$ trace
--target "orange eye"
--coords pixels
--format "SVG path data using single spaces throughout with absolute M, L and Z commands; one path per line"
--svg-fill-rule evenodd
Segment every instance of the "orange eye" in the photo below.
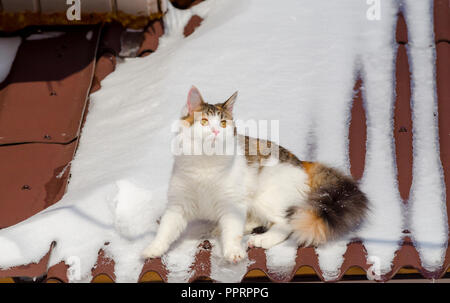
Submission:
M 226 120 L 222 120 L 220 124 L 222 128 L 225 128 L 227 124 Z
M 209 123 L 208 119 L 204 118 L 201 120 L 201 124 L 204 126 L 208 125 Z

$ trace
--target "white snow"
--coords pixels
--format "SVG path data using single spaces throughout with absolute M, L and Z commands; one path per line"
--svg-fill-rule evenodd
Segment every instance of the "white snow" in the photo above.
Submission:
M 292 238 L 288 238 L 286 241 L 267 250 L 266 251 L 266 264 L 269 274 L 276 277 L 281 280 L 287 279 L 291 274 L 296 264 L 295 260 L 297 256 L 298 246 L 296 242 Z
M 16 56 L 17 51 L 21 43 L 21 37 L 1 37 L 0 40 L 0 84 L 5 80 L 9 73 L 12 65 Z
M 59 37 L 65 34 L 65 32 L 49 31 L 48 32 L 44 32 L 40 33 L 32 34 L 25 39 L 30 41 L 34 40 L 39 40 L 55 38 Z M 89 40 L 91 39 L 86 38 Z
M 231 264 L 225 261 L 223 257 L 222 247 L 219 240 L 213 238 L 209 240 L 212 245 L 211 258 L 211 269 L 210 278 L 215 281 L 219 282 L 228 283 L 236 283 L 241 281 L 244 277 L 248 270 L 247 270 L 250 265 L 255 263 L 247 258 L 235 264 Z M 244 237 L 243 241 L 247 241 L 249 237 Z
M 163 210 L 163 205 L 154 203 L 151 203 L 152 195 L 150 191 L 145 188 L 138 187 L 127 179 L 123 179 L 116 182 L 118 188 L 118 192 L 115 196 L 113 203 L 115 202 L 114 217 L 114 224 L 117 231 L 123 236 L 132 239 L 143 235 L 146 231 L 156 229 L 157 225 L 156 221 L 147 220 L 151 218 L 153 213 L 161 213 Z
M 89 41 L 92 39 L 93 35 L 93 31 L 91 30 L 89 31 L 88 31 L 86 35 L 86 39 Z
M 179 240 L 175 242 L 171 249 L 162 259 L 163 264 L 170 270 L 167 278 L 169 282 L 188 282 L 192 275 L 191 267 L 194 263 L 196 254 L 199 248 L 197 247 L 208 237 L 209 231 L 213 228 L 207 222 L 200 221 L 196 222 L 192 222 L 188 227 Z
M 409 226 L 415 246 L 418 250 L 423 266 L 430 271 L 434 271 L 440 268 L 444 262 L 445 252 L 447 248 L 448 230 L 445 193 L 445 186 L 439 154 L 438 130 L 437 103 L 434 65 L 436 58 L 433 31 L 433 9 L 431 1 L 416 1 L 406 0 L 404 12 L 408 27 L 408 51 L 410 63 L 412 86 L 413 144 L 413 180 L 410 192 L 409 207 Z
M 344 240 L 329 242 L 324 245 L 315 249 L 318 256 L 318 262 L 321 269 L 324 280 L 336 280 L 341 272 L 340 268 L 344 260 L 343 256 L 346 252 L 347 246 L 348 241 Z
M 399 242 L 402 238 L 403 222 L 403 206 L 398 190 L 395 161 L 393 130 L 394 93 L 395 85 L 394 73 L 396 53 L 395 31 L 397 20 L 398 5 L 393 1 L 382 1 L 380 20 L 366 21 L 364 33 L 361 37 L 359 62 L 362 80 L 364 84 L 363 96 L 367 122 L 367 135 L 365 169 L 361 182 L 361 187 L 366 193 L 372 204 L 371 214 L 359 235 L 362 239 L 366 248 L 368 257 L 374 260 L 378 260 L 379 271 L 384 274 L 390 271 L 395 253 L 399 247 Z
M 102 89 L 91 95 L 90 107 L 76 156 L 71 165 L 72 177 L 66 194 L 60 202 L 23 222 L 0 231 L 0 247 L 8 247 L 0 257 L 0 268 L 36 262 L 45 255 L 54 240 L 57 244 L 51 254 L 49 267 L 63 260 L 71 261 L 71 281 L 89 281 L 100 248 L 115 260 L 115 274 L 119 282 L 138 280 L 143 263 L 139 256 L 144 247 L 150 243 L 166 203 L 166 192 L 172 166 L 171 141 L 171 124 L 178 118 L 191 85 L 196 85 L 208 102 L 223 101 L 238 89 L 239 95 L 235 108 L 235 116 L 239 119 L 279 120 L 280 144 L 294 152 L 300 159 L 321 161 L 349 172 L 348 145 L 348 128 L 355 76 L 359 71 L 364 84 L 364 99 L 367 121 L 367 153 L 362 186 L 372 203 L 372 211 L 368 220 L 359 233 L 371 259 L 376 261 L 381 273 L 389 271 L 404 228 L 402 203 L 397 188 L 393 135 L 394 75 L 396 48 L 394 37 L 398 6 L 396 1 L 381 1 L 380 20 L 367 20 L 367 12 L 370 7 L 365 1 L 353 0 L 328 1 L 285 0 L 281 6 L 270 0 L 249 1 L 239 0 L 208 0 L 187 11 L 179 11 L 170 6 L 165 22 L 166 34 L 161 38 L 158 50 L 146 58 L 127 59 L 102 82 Z M 434 53 L 421 45 L 431 37 L 430 11 L 421 9 L 420 1 L 409 1 L 410 18 L 425 20 L 413 26 L 409 21 L 411 41 L 418 42 L 410 47 L 414 85 L 414 182 L 412 192 L 411 227 L 425 265 L 434 268 L 439 265 L 442 250 L 421 245 L 427 239 L 445 245 L 446 217 L 443 208 L 441 175 L 437 151 L 434 85 L 432 63 Z M 202 224 L 192 224 L 162 260 L 169 270 L 169 281 L 189 281 L 198 244 L 204 239 Z M 219 240 L 212 238 L 211 279 L 223 282 L 240 281 L 247 271 L 249 260 L 231 266 L 222 260 Z M 326 279 L 333 279 L 339 275 L 348 239 L 341 239 L 317 250 L 320 266 Z M 291 242 L 286 242 L 267 251 L 267 266 L 270 271 L 288 275 L 294 266 L 296 248 Z M 206 18 L 190 37 L 182 38 L 183 26 L 194 13 Z M 431 181 L 421 180 L 416 174 L 427 177 L 431 174 Z

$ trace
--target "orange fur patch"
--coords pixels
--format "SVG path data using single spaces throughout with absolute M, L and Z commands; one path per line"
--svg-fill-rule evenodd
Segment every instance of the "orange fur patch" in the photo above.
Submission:
M 320 163 L 316 162 L 303 162 L 302 164 L 304 169 L 308 176 L 308 183 L 310 187 L 312 192 L 325 185 L 337 184 L 341 178 L 336 172 Z
M 308 183 L 311 188 L 313 188 L 314 182 L 314 172 L 317 165 L 317 163 L 315 162 L 311 162 L 303 161 L 302 164 L 303 167 L 308 176 Z
M 188 116 L 181 118 L 185 121 L 189 123 L 189 125 L 192 125 L 194 122 L 194 116 L 193 114 L 189 114 Z
M 314 166 L 318 163 L 314 162 L 311 162 L 303 161 L 302 164 L 307 173 L 311 173 L 310 172 Z
M 329 234 L 328 226 L 326 224 L 323 219 L 316 215 L 314 211 L 310 210 L 297 210 L 297 212 L 292 216 L 291 223 L 295 231 L 296 236 L 301 244 L 310 245 L 319 245 L 326 242 Z
M 194 113 L 196 112 L 193 112 L 191 113 L 186 116 L 181 118 L 183 120 L 189 123 L 189 125 L 192 125 L 194 122 Z M 202 114 L 202 118 L 207 118 L 207 114 L 206 116 L 203 112 Z

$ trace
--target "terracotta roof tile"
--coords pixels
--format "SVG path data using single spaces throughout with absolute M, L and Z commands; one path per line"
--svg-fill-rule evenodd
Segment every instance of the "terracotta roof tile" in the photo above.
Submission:
M 397 171 L 397 175 L 400 195 L 404 202 L 407 202 L 412 182 L 412 170 L 413 156 L 412 152 L 413 144 L 412 132 L 413 128 L 411 116 L 412 115 L 410 106 L 411 94 L 410 73 L 407 53 L 405 45 L 399 45 L 397 50 L 396 67 L 396 98 L 394 112 L 394 131 Z
M 159 44 L 159 37 L 161 37 L 164 33 L 164 25 L 162 21 L 163 20 L 155 20 L 148 25 L 144 32 L 144 40 L 139 49 L 137 53 L 138 55 L 136 56 L 142 57 L 146 56 L 150 54 L 156 50 Z
M 200 26 L 200 25 L 203 20 L 204 19 L 197 15 L 193 15 L 189 20 L 184 29 L 183 33 L 185 37 L 189 36 L 190 35 L 194 32 L 196 28 Z
M 111 53 L 105 52 L 97 61 L 92 85 L 90 90 L 90 94 L 100 89 L 101 87 L 101 82 L 107 75 L 111 73 L 115 70 L 116 62 L 116 57 Z M 86 106 L 86 111 L 88 108 L 88 106 Z
M 104 250 L 100 250 L 96 264 L 92 270 L 92 277 L 94 278 L 100 275 L 105 275 L 114 281 L 116 277 L 114 273 L 114 268 L 115 264 L 114 260 L 113 260 L 106 256 Z
M 67 265 L 62 261 L 48 268 L 46 280 L 48 281 L 51 280 L 56 280 L 67 283 L 69 281 L 68 278 L 67 271 L 68 273 L 69 266 Z
M 47 267 L 53 245 L 52 244 L 49 250 L 41 259 L 38 263 L 35 263 L 18 266 L 7 269 L 0 269 L 0 278 L 15 277 L 20 277 L 24 276 L 29 277 L 39 277 L 45 275 L 47 272 Z
M 363 103 L 362 84 L 362 80 L 358 79 L 355 84 L 354 89 L 354 93 L 349 130 L 349 147 L 350 169 L 352 175 L 357 181 L 361 178 L 363 174 L 365 164 L 366 144 L 361 142 L 366 142 L 366 118 Z
M 435 41 L 445 41 L 450 42 L 450 0 L 434 0 L 434 14 L 435 36 Z
M 408 42 L 408 37 L 407 28 L 404 16 L 403 17 L 403 13 L 399 13 L 398 15 L 398 19 L 396 29 L 396 39 L 397 43 L 404 44 Z
M 150 272 L 154 272 L 158 274 L 158 276 L 163 280 L 161 281 L 167 282 L 167 277 L 168 273 L 160 258 L 156 259 L 147 259 L 145 262 L 140 275 L 139 280 L 140 281 L 141 281 L 145 278 L 146 274 Z
M 439 42 L 437 46 L 436 75 L 436 79 L 438 102 L 438 116 L 440 155 L 442 165 L 444 173 L 444 179 L 446 187 L 446 196 L 447 218 L 450 218 L 450 118 L 450 86 L 448 85 L 450 82 L 450 43 L 446 42 Z M 447 252 L 443 267 L 446 272 L 450 265 L 450 249 L 447 249 Z
M 120 53 L 121 49 L 121 40 L 120 40 L 122 32 L 126 29 L 118 22 L 111 22 L 113 23 L 108 23 L 103 26 L 100 39 L 98 48 L 97 57 L 101 56 L 106 52 L 116 56 Z
M 70 169 L 69 164 L 73 157 L 77 144 L 77 140 L 67 144 L 45 144 L 41 143 L 12 145 L 0 147 L 0 165 L 1 169 L 0 178 L 0 188 L 2 188 L 2 199 L 0 199 L 0 209 L 5 211 L 0 211 L 0 228 L 4 228 L 10 226 L 28 218 L 56 202 L 61 198 L 65 191 Z
M 191 282 L 203 277 L 209 277 L 211 273 L 211 266 L 210 262 L 211 252 L 211 244 L 205 239 L 204 243 L 200 244 L 193 264 L 192 263 L 191 269 L 193 274 L 189 280 Z
M 62 35 L 52 38 L 37 40 L 24 40 L 19 49 L 9 75 L 0 86 L 0 99 L 2 106 L 0 113 L 0 166 L 2 170 L 0 180 L 3 190 L 0 207 L 9 211 L 0 213 L 0 229 L 15 224 L 33 215 L 58 201 L 64 193 L 69 176 L 70 164 L 77 146 L 80 127 L 87 100 L 87 96 L 92 82 L 96 52 L 100 30 L 100 26 L 85 26 L 81 27 L 31 28 L 24 32 L 62 31 Z M 88 32 L 92 33 L 88 39 Z
M 0 113 L 0 144 L 24 142 L 51 142 L 66 143 L 78 136 L 80 125 L 80 119 L 85 108 L 87 95 L 91 84 L 95 62 L 95 57 L 99 32 L 99 26 L 85 26 L 83 27 L 64 27 L 64 34 L 58 37 L 31 41 L 25 39 L 19 48 L 10 73 L 6 79 L 0 86 L 0 99 L 3 107 Z M 92 38 L 87 40 L 88 31 L 92 31 Z M 59 31 L 56 27 L 50 31 Z

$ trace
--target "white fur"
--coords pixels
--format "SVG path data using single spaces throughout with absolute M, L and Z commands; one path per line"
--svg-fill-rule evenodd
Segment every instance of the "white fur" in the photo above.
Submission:
M 301 205 L 306 199 L 306 192 L 309 190 L 307 174 L 300 168 L 287 163 L 279 163 L 273 166 L 265 166 L 253 181 L 257 186 L 256 190 L 257 194 L 250 202 L 249 211 L 253 217 L 259 218 L 265 226 L 270 226 L 270 229 L 265 233 L 251 236 L 248 243 L 251 246 L 261 247 L 267 249 L 285 240 L 293 230 L 286 219 L 286 211 L 290 206 Z
M 270 228 L 265 234 L 251 235 L 247 245 L 265 248 L 269 248 L 285 240 L 292 231 L 286 217 L 286 211 L 290 206 L 304 204 L 308 187 L 306 173 L 299 167 L 277 161 L 266 161 L 271 164 L 260 170 L 255 166 L 249 166 L 244 155 L 242 142 L 235 137 L 232 123 L 221 129 L 216 139 L 211 134 L 213 129 L 218 129 L 220 121 L 219 117 L 208 117 L 210 123 L 206 126 L 197 121 L 191 126 L 185 125 L 176 137 L 184 143 L 192 144 L 197 148 L 202 148 L 199 145 L 209 142 L 232 140 L 237 146 L 237 152 L 225 155 L 176 155 L 168 195 L 168 207 L 162 218 L 158 232 L 153 242 L 143 253 L 143 257 L 148 258 L 160 257 L 179 236 L 191 220 L 204 219 L 216 222 L 220 231 L 224 257 L 231 262 L 236 262 L 246 257 L 246 251 L 242 241 L 244 232 L 250 232 L 255 227 L 264 225 Z

